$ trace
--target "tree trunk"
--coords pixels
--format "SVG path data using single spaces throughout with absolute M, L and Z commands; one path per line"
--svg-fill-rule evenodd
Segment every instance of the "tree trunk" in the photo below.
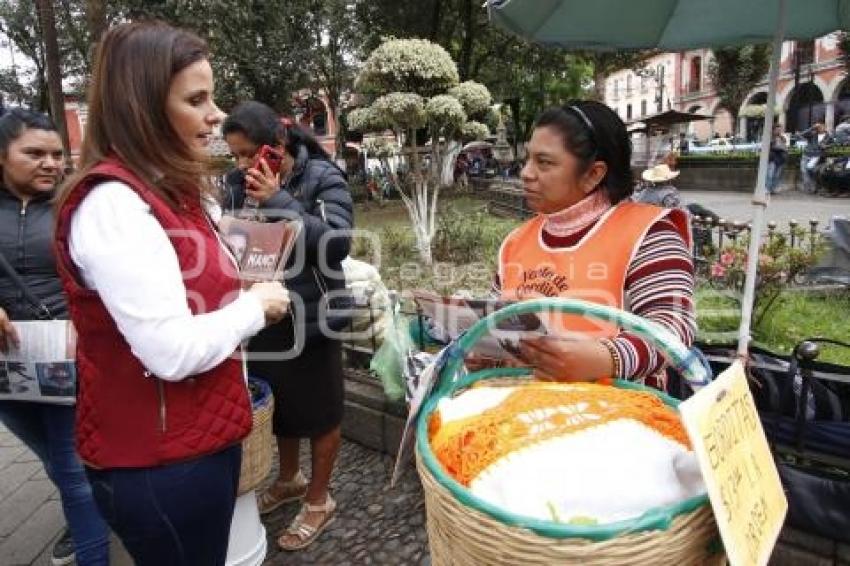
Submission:
M 462 15 L 464 23 L 464 33 L 461 51 L 458 63 L 458 67 L 461 81 L 469 79 L 469 74 L 474 43 L 475 27 L 475 18 L 476 14 L 473 10 L 473 3 L 477 0 L 462 0 L 463 4 L 462 11 Z
M 519 145 L 526 139 L 527 133 L 523 127 L 520 120 L 520 97 L 513 97 L 505 101 L 509 106 L 514 128 L 514 137 L 513 141 L 514 155 L 519 155 Z
M 90 40 L 90 56 L 93 56 L 96 46 L 107 27 L 106 10 L 105 2 L 102 0 L 86 0 L 86 17 Z
M 594 86 L 593 95 L 595 100 L 602 102 L 604 102 L 605 96 L 605 81 L 607 77 L 606 73 L 602 70 L 595 67 L 593 79 L 594 79 Z
M 438 35 L 442 24 L 442 0 L 433 0 L 434 4 L 432 13 L 431 30 L 429 36 L 429 38 L 432 42 L 439 43 Z
M 344 158 L 345 142 L 345 133 L 339 120 L 338 104 L 328 96 L 328 112 L 330 120 L 332 120 L 335 125 L 335 151 L 334 158 L 337 160 Z
M 455 162 L 463 146 L 458 142 L 454 140 L 448 142 L 443 158 L 441 170 L 440 186 L 449 187 L 453 185 L 455 180 L 454 175 Z
M 37 0 L 38 14 L 41 25 L 43 39 L 45 46 L 45 56 L 47 71 L 48 90 L 52 117 L 61 136 L 66 157 L 70 157 L 70 147 L 64 112 L 64 96 L 61 81 L 61 72 L 59 50 L 57 37 L 55 16 L 51 0 Z

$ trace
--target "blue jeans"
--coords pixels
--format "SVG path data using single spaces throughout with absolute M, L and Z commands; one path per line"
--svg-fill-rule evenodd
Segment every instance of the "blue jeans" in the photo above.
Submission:
M 236 498 L 241 464 L 241 445 L 237 444 L 216 453 L 169 465 L 146 468 L 106 469 L 86 469 L 93 488 L 95 498 L 103 516 L 121 540 L 137 566 L 216 566 L 225 564 L 231 522 Z
M 77 565 L 109 565 L 109 529 L 99 513 L 92 495 L 92 490 L 85 474 L 84 468 L 76 452 L 74 428 L 76 407 L 17 401 L 1 401 L 0 406 L 0 419 L 7 428 L 36 454 L 44 465 L 47 474 L 58 488 L 64 512 L 75 546 Z
M 808 156 L 803 155 L 800 162 L 802 183 L 802 191 L 806 193 L 814 193 L 816 190 L 816 180 L 814 176 L 814 171 L 808 167 L 808 163 L 814 156 Z
M 769 162 L 767 167 L 766 190 L 771 194 L 775 193 L 781 181 L 784 165 L 783 163 Z

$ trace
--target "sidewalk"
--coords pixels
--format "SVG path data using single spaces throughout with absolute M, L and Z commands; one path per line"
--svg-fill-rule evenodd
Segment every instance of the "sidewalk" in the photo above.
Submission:
M 64 529 L 64 520 L 57 490 L 49 480 L 36 456 L 31 452 L 0 423 L 0 566 L 50 565 L 50 554 L 53 543 Z
M 826 197 L 785 190 L 771 198 L 766 211 L 766 220 L 779 222 L 783 231 L 787 230 L 787 222 L 792 219 L 796 219 L 802 227 L 808 230 L 810 218 L 818 219 L 820 229 L 824 229 L 832 215 L 850 215 L 850 198 Z M 753 216 L 752 194 L 737 192 L 702 191 L 681 191 L 680 194 L 683 204 L 696 203 L 706 207 L 726 220 L 749 221 Z
M 387 564 L 429 565 L 424 505 L 419 480 L 412 465 L 405 471 L 399 486 L 390 490 L 388 483 L 394 461 L 391 457 L 344 440 L 331 490 L 338 505 L 336 520 L 317 542 L 301 552 L 287 553 L 277 550 L 277 534 L 288 525 L 298 510 L 297 504 L 286 505 L 265 518 L 269 548 L 265 564 L 307 565 L 322 564 L 349 565 Z M 58 493 L 46 476 L 37 458 L 0 424 L 0 566 L 49 566 L 52 545 L 62 531 L 64 524 Z M 113 538 L 113 566 L 131 566 L 116 547 Z M 309 476 L 309 459 L 302 443 L 302 460 L 305 473 Z
M 391 565 L 430 566 L 422 490 L 415 470 L 411 465 L 404 472 L 398 486 L 391 490 L 387 484 L 393 463 L 393 458 L 349 441 L 343 441 L 337 469 L 332 482 L 332 492 L 338 504 L 337 518 L 319 540 L 304 551 L 289 553 L 278 551 L 276 543 L 277 534 L 291 521 L 298 508 L 296 504 L 286 505 L 265 518 L 269 550 L 265 565 Z M 64 525 L 58 495 L 34 456 L 0 424 L 0 566 L 48 566 L 53 542 L 60 534 Z M 786 528 L 771 561 L 771 566 L 850 566 L 850 545 L 840 544 Z M 114 544 L 112 566 L 131 566 Z M 308 462 L 302 446 L 302 463 Z M 309 465 L 303 471 L 309 475 Z

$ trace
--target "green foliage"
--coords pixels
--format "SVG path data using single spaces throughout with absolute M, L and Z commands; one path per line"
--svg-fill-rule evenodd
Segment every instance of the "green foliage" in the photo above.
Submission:
M 463 141 L 483 140 L 490 135 L 490 130 L 487 125 L 476 121 L 468 121 L 461 128 L 461 134 Z
M 428 100 L 425 106 L 425 113 L 427 122 L 430 130 L 437 136 L 441 135 L 452 136 L 461 128 L 466 121 L 467 117 L 461 102 L 453 96 L 443 94 L 435 96 Z
M 473 212 L 463 212 L 455 210 L 448 210 L 443 212 L 438 221 L 437 235 L 434 244 L 434 256 L 436 260 L 460 264 L 470 263 L 483 260 L 494 267 L 497 254 L 501 242 L 508 232 L 503 223 L 496 221 L 489 213 L 482 209 L 478 209 Z
M 440 46 L 426 40 L 416 39 L 389 39 L 372 52 L 365 62 L 355 83 L 355 88 L 360 92 L 374 95 L 393 92 L 412 92 L 426 97 L 441 93 L 458 84 L 459 80 L 456 65 L 447 51 Z
M 400 149 L 396 143 L 390 141 L 383 137 L 372 137 L 364 140 L 362 147 L 369 157 L 380 158 L 388 158 L 399 154 Z
M 247 2 L 235 0 L 118 0 L 113 3 L 113 19 L 157 18 L 194 31 L 206 39 L 213 54 L 212 63 L 216 78 L 216 99 L 223 108 L 228 109 L 238 102 L 247 99 L 259 100 L 279 111 L 289 111 L 292 92 L 307 84 L 307 69 L 304 62 L 309 61 L 315 47 L 312 34 L 305 34 L 305 16 L 314 4 L 308 0 L 288 0 L 284 9 L 276 2 Z
M 472 81 L 466 81 L 450 89 L 448 94 L 460 101 L 466 114 L 471 117 L 484 115 L 490 108 L 492 104 L 492 97 L 489 90 L 483 84 Z
M 814 292 L 803 289 L 789 290 L 778 297 L 773 306 L 761 321 L 753 327 L 755 343 L 777 353 L 788 355 L 799 341 L 815 336 L 822 336 L 840 339 L 850 334 L 850 319 L 835 314 L 847 312 L 850 307 L 850 296 L 845 292 Z M 740 322 L 740 296 L 722 292 L 706 287 L 697 288 L 696 299 L 699 332 L 697 338 L 700 342 L 710 344 L 734 344 L 737 340 L 737 333 Z M 820 360 L 850 366 L 850 352 L 846 348 L 823 346 Z
M 733 119 L 733 128 L 737 129 L 738 116 L 739 110 L 753 86 L 763 79 L 769 68 L 770 45 L 747 45 L 746 46 L 715 49 L 708 67 L 708 73 L 711 81 L 720 99 L 721 106 L 731 113 Z
M 597 100 L 604 101 L 605 78 L 610 74 L 619 70 L 629 68 L 636 69 L 640 68 L 647 59 L 652 56 L 655 52 L 650 50 L 643 50 L 641 51 L 586 52 L 582 54 L 582 58 L 592 67 L 594 80 L 594 95 Z
M 390 123 L 381 116 L 372 106 L 354 109 L 346 115 L 349 129 L 360 132 L 381 131 L 390 127 Z
M 800 244 L 791 247 L 786 234 L 775 234 L 767 238 L 760 247 L 757 265 L 757 275 L 755 289 L 754 311 L 756 324 L 764 318 L 780 295 L 803 273 L 815 264 L 823 249 L 823 244 L 817 235 L 814 242 L 810 241 L 813 236 L 797 225 L 794 236 Z M 710 278 L 713 286 L 728 289 L 742 294 L 744 289 L 748 255 L 749 237 L 743 237 L 720 250 L 717 261 L 710 266 Z
M 24 56 L 31 60 L 35 67 L 35 72 L 25 72 L 20 69 L 15 72 L 4 73 L 2 88 L 3 94 L 7 97 L 7 101 L 31 106 L 43 112 L 48 110 L 45 54 L 36 12 L 33 3 L 14 0 L 2 0 L 0 4 L 0 30 Z
M 423 98 L 417 94 L 408 92 L 392 92 L 379 97 L 375 100 L 372 107 L 377 116 L 389 123 L 394 130 L 416 129 L 423 126 L 426 120 L 425 109 Z

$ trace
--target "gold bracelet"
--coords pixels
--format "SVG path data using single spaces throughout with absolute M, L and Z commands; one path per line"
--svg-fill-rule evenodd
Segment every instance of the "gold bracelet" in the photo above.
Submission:
M 608 339 L 601 339 L 600 342 L 608 351 L 611 357 L 613 363 L 614 369 L 612 377 L 617 378 L 621 377 L 622 367 L 622 361 L 618 350 L 612 341 Z

